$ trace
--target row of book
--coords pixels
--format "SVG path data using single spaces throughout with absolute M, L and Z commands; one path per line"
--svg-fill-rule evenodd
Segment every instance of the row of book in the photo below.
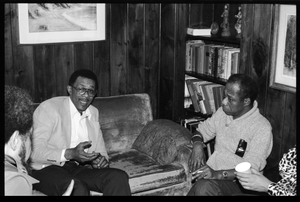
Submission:
M 193 106 L 195 112 L 199 112 L 205 115 L 210 115 L 214 113 L 221 106 L 224 95 L 224 86 L 220 84 L 212 83 L 214 82 L 207 81 L 187 75 L 185 77 L 185 99 L 189 99 Z M 189 108 L 186 106 L 188 106 L 186 102 L 185 103 L 185 108 Z
M 223 45 L 210 44 L 206 44 L 201 40 L 190 40 L 186 42 L 186 66 L 185 70 L 188 72 L 193 72 L 205 75 L 211 76 L 217 79 L 228 79 L 232 74 L 239 73 L 240 48 Z

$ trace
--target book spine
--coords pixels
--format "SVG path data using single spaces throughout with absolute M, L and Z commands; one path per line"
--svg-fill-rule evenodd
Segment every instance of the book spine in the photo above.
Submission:
M 214 60 L 214 54 L 215 56 L 214 51 L 214 46 L 210 46 L 209 51 L 210 51 L 209 56 L 209 61 L 208 70 L 208 74 L 209 76 L 213 76 L 213 72 Z
M 205 75 L 209 75 L 209 71 L 210 61 L 211 63 L 210 58 L 210 46 L 212 45 L 205 45 L 204 52 L 204 66 L 203 70 L 204 68 L 204 73 Z
M 228 49 L 224 49 L 222 59 L 222 69 L 224 69 L 224 72 L 221 76 L 221 78 L 225 79 L 227 78 L 227 74 L 228 70 L 227 72 L 228 64 L 227 66 L 228 60 Z
M 185 97 L 184 100 L 184 108 L 187 109 L 185 108 L 190 108 L 190 105 L 192 105 L 192 102 L 191 97 Z
M 220 104 L 221 102 L 219 95 L 217 87 L 218 89 L 219 87 L 220 86 L 216 86 L 212 88 L 213 91 L 215 107 L 215 108 L 217 112 L 218 108 L 222 105 Z
M 199 72 L 200 74 L 204 74 L 204 69 L 205 61 L 204 63 L 205 57 L 204 59 L 205 54 L 204 52 L 205 46 L 203 43 L 200 47 L 199 55 L 200 57 L 199 61 L 200 63 Z
M 185 71 L 189 72 L 190 71 L 191 71 L 190 61 L 191 55 L 191 50 L 190 45 L 191 45 L 188 41 L 186 44 L 186 60 Z
M 210 85 L 205 85 L 206 90 L 207 90 L 209 101 L 210 107 L 213 114 L 216 110 L 214 97 L 212 87 L 216 85 L 214 84 L 208 84 Z
M 218 66 L 218 60 L 219 56 L 218 55 L 219 51 L 217 50 L 219 50 L 219 46 L 217 47 L 215 47 L 214 50 L 214 57 L 213 70 L 213 74 L 214 78 L 217 78 Z
M 189 40 L 191 41 L 187 41 L 186 44 L 186 58 L 185 71 L 190 72 L 192 71 L 192 45 L 197 44 L 203 44 L 205 43 L 201 40 Z
M 192 86 L 192 81 L 190 80 L 186 80 L 186 82 L 191 98 L 194 108 L 195 112 L 200 112 L 200 108 L 198 104 L 196 95 L 194 89 L 193 84 Z
M 197 98 L 197 102 L 199 106 L 200 110 L 200 111 L 202 114 L 206 114 L 206 112 L 203 99 L 203 93 L 200 91 L 198 83 L 201 82 L 207 82 L 205 81 L 201 81 L 197 80 L 199 81 L 194 81 L 193 84 L 194 90 Z
M 222 78 L 222 74 L 224 74 L 224 70 L 222 65 L 223 55 L 224 46 L 220 47 L 219 46 L 218 53 L 218 57 L 217 72 L 217 78 Z
M 198 85 L 200 86 L 200 89 L 202 93 L 204 103 L 206 114 L 212 114 L 210 107 L 210 105 L 208 95 L 205 88 L 204 89 L 204 84 L 200 85 L 202 84 Z

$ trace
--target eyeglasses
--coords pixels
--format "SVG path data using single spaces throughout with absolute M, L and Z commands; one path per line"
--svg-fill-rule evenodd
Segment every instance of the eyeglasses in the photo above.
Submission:
M 76 92 L 80 94 L 80 95 L 84 95 L 87 91 L 88 96 L 92 97 L 93 95 L 94 97 L 97 92 L 96 90 L 89 89 L 78 87 L 71 86 L 78 91 Z

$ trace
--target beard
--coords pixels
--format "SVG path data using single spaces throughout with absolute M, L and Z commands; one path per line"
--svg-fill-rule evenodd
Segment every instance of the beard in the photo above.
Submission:
M 25 145 L 25 141 L 22 142 L 22 147 L 20 152 L 19 154 L 20 160 L 21 158 L 21 163 L 24 167 L 29 175 L 31 174 L 32 168 L 30 164 L 31 164 L 31 160 L 30 157 L 27 161 L 26 158 L 27 151 Z

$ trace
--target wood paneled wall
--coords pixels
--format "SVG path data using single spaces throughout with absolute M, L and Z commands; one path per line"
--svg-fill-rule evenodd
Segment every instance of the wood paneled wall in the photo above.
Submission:
M 273 149 L 271 154 L 268 158 L 265 175 L 276 182 L 281 177 L 278 174 L 278 164 L 284 153 L 288 151 L 288 149 L 296 145 L 296 94 L 291 93 L 275 89 L 269 87 L 270 77 L 270 71 L 272 63 L 271 59 L 273 36 L 275 7 L 274 4 L 245 4 L 242 9 L 244 22 L 243 20 L 242 30 L 243 35 L 242 52 L 243 58 L 241 66 L 245 69 L 247 74 L 248 74 L 258 82 L 260 88 L 258 98 L 259 108 L 261 112 L 271 123 L 273 130 Z
M 85 68 L 93 70 L 99 78 L 99 88 L 98 96 L 104 96 L 143 92 L 150 93 L 154 118 L 165 118 L 174 120 L 184 114 L 183 107 L 185 54 L 186 26 L 200 24 L 208 26 L 214 21 L 221 23 L 224 4 L 106 4 L 106 40 L 97 42 L 74 43 L 64 44 L 18 45 L 17 38 L 17 4 L 5 4 L 5 25 L 4 29 L 5 49 L 5 84 L 16 85 L 28 90 L 37 103 L 54 96 L 67 95 L 66 88 L 69 77 L 74 70 Z M 242 8 L 243 15 L 242 36 L 242 43 L 241 50 L 242 54 L 240 70 L 253 77 L 259 84 L 260 88 L 258 100 L 260 110 L 273 125 L 274 145 L 265 173 L 271 180 L 278 180 L 278 163 L 284 153 L 291 147 L 296 144 L 296 94 L 269 88 L 269 80 L 271 64 L 272 37 L 274 10 L 274 4 L 244 4 Z M 236 15 L 237 5 L 232 5 L 230 12 Z M 230 22 L 236 22 L 233 17 Z
M 97 75 L 99 83 L 99 88 L 97 96 L 106 96 L 145 92 L 151 96 L 151 102 L 153 109 L 153 114 L 155 118 L 157 113 L 159 85 L 160 41 L 160 4 L 106 4 L 106 40 L 96 42 L 26 45 L 18 45 L 18 25 L 17 4 L 7 4 L 5 6 L 5 25 L 4 29 L 5 41 L 5 84 L 16 85 L 28 90 L 33 97 L 35 102 L 40 102 L 54 96 L 67 95 L 66 87 L 68 83 L 68 80 L 73 71 L 84 68 L 93 70 Z

